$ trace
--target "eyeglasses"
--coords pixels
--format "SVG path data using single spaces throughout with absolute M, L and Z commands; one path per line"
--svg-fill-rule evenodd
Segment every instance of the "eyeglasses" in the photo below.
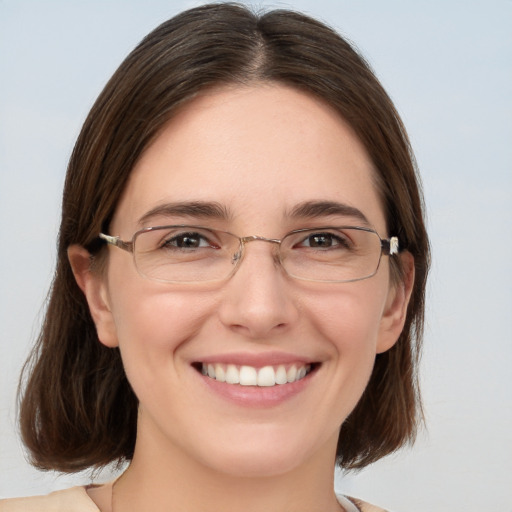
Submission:
M 338 283 L 362 280 L 372 277 L 377 271 L 383 254 L 389 256 L 396 255 L 399 250 L 398 238 L 381 239 L 375 230 L 370 228 L 349 226 L 300 229 L 289 232 L 281 239 L 272 239 L 259 236 L 240 237 L 228 232 L 197 226 L 174 225 L 143 228 L 135 233 L 131 241 L 123 241 L 117 236 L 111 236 L 101 233 L 98 237 L 112 245 L 132 253 L 136 269 L 141 276 L 156 281 L 174 283 L 212 282 L 225 280 L 234 274 L 243 259 L 245 247 L 249 242 L 261 241 L 274 244 L 274 258 L 288 275 L 301 280 Z

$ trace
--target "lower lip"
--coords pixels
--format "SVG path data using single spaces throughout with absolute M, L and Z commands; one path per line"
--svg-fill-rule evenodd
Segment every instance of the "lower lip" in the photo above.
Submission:
M 237 384 L 228 384 L 224 382 L 220 382 L 216 380 L 197 372 L 199 376 L 210 390 L 224 399 L 231 401 L 238 405 L 250 407 L 259 407 L 263 408 L 277 406 L 291 399 L 303 391 L 310 383 L 316 372 L 317 368 L 315 368 L 303 378 L 292 383 L 271 386 L 267 387 L 261 386 L 244 386 Z

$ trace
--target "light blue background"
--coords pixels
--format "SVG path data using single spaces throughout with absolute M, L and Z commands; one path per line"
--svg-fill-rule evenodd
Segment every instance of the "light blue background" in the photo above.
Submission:
M 327 21 L 354 42 L 367 57 L 399 109 L 408 128 L 423 177 L 434 258 L 429 290 L 425 347 L 422 374 L 428 428 L 413 449 L 388 458 L 357 475 L 337 479 L 338 488 L 399 512 L 511 510 L 512 446 L 512 0 L 464 1 L 298 0 L 294 2 L 260 2 L 252 5 L 297 8 Z M 36 494 L 85 480 L 38 473 L 25 463 L 15 431 L 15 393 L 17 377 L 38 328 L 44 299 L 53 271 L 61 189 L 68 157 L 88 109 L 115 68 L 140 39 L 160 22 L 197 2 L 125 0 L 63 1 L 0 0 L 0 367 L 0 496 Z

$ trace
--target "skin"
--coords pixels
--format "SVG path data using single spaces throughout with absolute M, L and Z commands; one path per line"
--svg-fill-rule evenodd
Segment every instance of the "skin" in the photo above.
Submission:
M 404 283 L 391 283 L 388 258 L 384 256 L 375 277 L 352 283 L 313 283 L 289 278 L 272 257 L 273 245 L 259 242 L 249 244 L 239 269 L 228 281 L 212 284 L 163 284 L 140 277 L 129 253 L 110 246 L 107 267 L 101 275 L 90 271 L 88 253 L 79 246 L 71 246 L 68 253 L 78 283 L 86 295 L 101 343 L 111 347 L 119 346 L 130 383 L 140 401 L 137 442 L 133 462 L 116 485 L 115 510 L 260 511 L 340 511 L 333 490 L 333 468 L 340 425 L 354 408 L 369 379 L 376 354 L 390 349 L 402 330 L 413 279 L 412 256 L 402 255 L 407 273 Z M 156 216 L 139 223 L 139 219 L 156 206 L 175 201 L 215 201 L 231 213 L 229 219 L 206 219 L 189 216 L 173 218 L 171 222 L 205 225 L 239 234 L 279 238 L 292 229 L 335 224 L 363 225 L 360 219 L 330 215 L 299 219 L 286 214 L 302 201 L 336 201 L 359 209 L 382 237 L 388 236 L 379 194 L 373 183 L 374 169 L 368 155 L 349 127 L 330 107 L 303 93 L 281 85 L 257 84 L 250 87 L 225 87 L 197 97 L 173 118 L 135 166 L 112 221 L 110 233 L 128 241 L 140 227 L 170 223 L 169 217 Z M 249 407 L 213 393 L 191 363 L 232 353 L 263 356 L 277 352 L 319 363 L 299 393 L 273 406 Z M 105 487 L 88 491 L 103 511 L 110 510 L 110 491 Z

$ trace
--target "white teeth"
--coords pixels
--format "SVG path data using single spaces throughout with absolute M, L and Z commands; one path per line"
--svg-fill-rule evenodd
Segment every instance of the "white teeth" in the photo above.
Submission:
M 270 365 L 262 368 L 258 371 L 257 380 L 257 385 L 267 387 L 274 386 L 276 382 L 274 369 Z
M 300 366 L 292 365 L 287 369 L 283 364 L 276 367 L 270 366 L 266 366 L 259 369 L 246 365 L 239 367 L 233 364 L 224 365 L 222 364 L 207 364 L 203 363 L 201 370 L 202 374 L 220 382 L 225 382 L 229 384 L 239 384 L 243 386 L 251 386 L 270 387 L 294 382 L 300 380 L 306 376 L 311 369 L 311 365 L 304 365 Z
M 286 369 L 283 365 L 280 365 L 275 373 L 275 383 L 280 385 L 285 384 L 288 382 Z
M 248 366 L 242 366 L 240 369 L 240 385 L 245 386 L 253 386 L 257 385 L 258 372 L 255 368 Z
M 225 376 L 225 382 L 229 383 L 230 384 L 238 384 L 240 381 L 240 377 L 239 372 L 235 365 L 228 365 L 227 368 Z
M 215 364 L 215 379 L 221 382 L 225 382 L 226 381 L 226 377 L 224 369 L 221 365 L 217 364 L 216 366 Z
M 295 381 L 297 374 L 297 369 L 295 366 L 291 366 L 288 371 L 287 374 L 287 382 L 289 382 L 290 383 Z

